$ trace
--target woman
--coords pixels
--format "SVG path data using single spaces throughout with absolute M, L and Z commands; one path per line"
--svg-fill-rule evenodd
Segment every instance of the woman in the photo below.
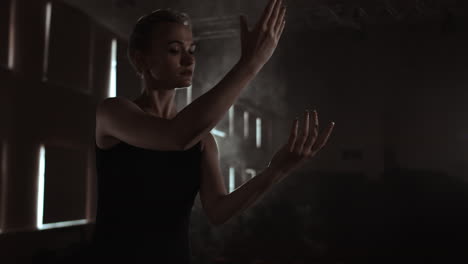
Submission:
M 298 118 L 294 122 L 289 142 L 276 153 L 266 169 L 255 177 L 228 195 L 222 180 L 216 143 L 210 132 L 236 100 L 241 92 L 269 59 L 274 51 L 284 29 L 286 9 L 281 0 L 270 0 L 260 20 L 252 31 L 248 30 L 245 16 L 241 18 L 241 35 L 242 53 L 239 61 L 217 85 L 177 113 L 174 102 L 175 88 L 191 86 L 195 62 L 191 25 L 187 15 L 170 10 L 157 10 L 139 19 L 130 37 L 128 54 L 129 58 L 144 84 L 143 93 L 133 101 L 120 97 L 104 99 L 98 106 L 96 113 L 96 162 L 98 178 L 98 203 L 94 244 L 95 253 L 103 260 L 140 261 L 159 263 L 190 263 L 190 247 L 188 231 L 191 208 L 198 191 L 206 215 L 214 225 L 222 224 L 249 206 L 274 183 L 282 179 L 308 157 L 313 156 L 326 142 L 332 130 L 333 124 L 318 138 L 318 124 L 316 111 L 311 118 L 306 111 L 303 132 L 298 136 Z M 309 132 L 310 121 L 316 125 Z

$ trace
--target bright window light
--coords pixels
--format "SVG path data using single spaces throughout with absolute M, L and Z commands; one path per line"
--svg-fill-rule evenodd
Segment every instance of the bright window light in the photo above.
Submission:
M 226 137 L 226 133 L 222 131 L 218 130 L 214 128 L 211 131 L 212 134 L 216 136 L 224 138 Z
M 256 147 L 259 148 L 261 147 L 261 135 L 262 131 L 261 130 L 262 126 L 261 122 L 261 118 L 256 118 Z
M 244 112 L 244 139 L 247 139 L 249 135 L 249 112 L 245 111 Z
M 71 226 L 78 225 L 86 224 L 88 222 L 86 219 L 51 223 L 44 224 L 43 221 L 44 198 L 45 178 L 45 148 L 42 144 L 40 147 L 39 169 L 38 176 L 37 204 L 37 216 L 36 223 L 37 229 L 41 230 L 55 228 Z
M 42 224 L 40 229 L 48 229 L 57 228 L 66 227 L 70 226 L 83 225 L 88 223 L 88 220 L 84 219 L 80 220 L 68 221 L 54 223 Z
M 253 169 L 249 168 L 248 167 L 245 171 L 246 174 L 251 176 L 249 177 L 252 178 L 256 176 L 256 171 Z
M 43 221 L 43 210 L 44 194 L 45 172 L 45 149 L 43 145 L 41 145 L 40 150 L 39 169 L 38 182 L 37 203 L 37 221 L 36 219 L 37 227 L 38 229 L 42 229 Z
M 43 81 L 47 81 L 48 63 L 49 44 L 50 32 L 51 15 L 52 9 L 52 4 L 51 2 L 47 2 L 46 7 L 46 11 L 45 34 L 44 54 L 43 63 L 43 74 L 42 79 Z
M 117 41 L 114 37 L 114 39 L 112 39 L 111 50 L 111 61 L 110 65 L 111 65 L 110 71 L 109 88 L 108 97 L 116 97 L 116 92 L 117 86 L 116 88 L 117 68 Z
M 15 34 L 16 6 L 16 0 L 12 0 L 11 2 L 10 11 L 9 32 L 8 54 L 8 69 L 12 70 L 14 68 L 15 44 Z
M 233 136 L 234 134 L 234 106 L 231 106 L 229 110 L 229 136 Z
M 233 167 L 229 167 L 229 192 L 230 192 L 234 191 L 235 187 L 235 168 Z

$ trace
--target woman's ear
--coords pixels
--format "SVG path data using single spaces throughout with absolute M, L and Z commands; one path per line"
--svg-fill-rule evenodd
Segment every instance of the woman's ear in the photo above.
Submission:
M 140 76 L 143 76 L 143 72 L 147 71 L 148 70 L 148 66 L 146 62 L 144 54 L 140 51 L 136 50 L 138 51 L 135 51 L 134 59 L 135 65 Z

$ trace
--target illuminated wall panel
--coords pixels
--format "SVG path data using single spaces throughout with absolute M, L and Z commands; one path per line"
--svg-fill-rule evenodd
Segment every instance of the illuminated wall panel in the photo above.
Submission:
M 236 186 L 236 168 L 232 166 L 230 166 L 229 169 L 229 176 L 228 187 L 228 192 L 230 193 L 235 190 Z
M 117 95 L 117 64 L 118 66 L 117 59 L 117 41 L 114 37 L 111 42 L 110 68 L 109 71 L 110 71 L 109 80 L 108 93 L 107 91 L 108 97 L 116 97 Z
M 250 112 L 248 118 L 248 132 L 249 136 L 246 140 L 247 144 L 246 144 L 249 149 L 253 149 L 256 148 L 256 121 L 257 115 L 254 113 Z

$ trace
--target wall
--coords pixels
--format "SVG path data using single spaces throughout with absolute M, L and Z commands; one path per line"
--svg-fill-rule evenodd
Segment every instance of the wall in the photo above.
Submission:
M 93 211 L 93 191 L 95 105 L 107 94 L 110 63 L 110 45 L 113 34 L 80 11 L 56 1 L 36 1 L 14 0 L 2 2 L 1 59 L 1 109 L 2 125 L 0 129 L 2 153 L 1 173 L 0 248 L 0 254 L 5 263 L 31 263 L 31 258 L 41 252 L 65 249 L 73 244 L 87 241 L 92 231 Z M 50 224 L 65 224 L 79 220 L 78 225 L 52 229 Z M 39 186 L 43 186 L 44 196 L 40 197 Z M 43 168 L 44 182 L 40 183 Z M 44 154 L 44 160 L 40 159 L 42 149 Z M 38 216 L 39 211 L 44 215 Z

